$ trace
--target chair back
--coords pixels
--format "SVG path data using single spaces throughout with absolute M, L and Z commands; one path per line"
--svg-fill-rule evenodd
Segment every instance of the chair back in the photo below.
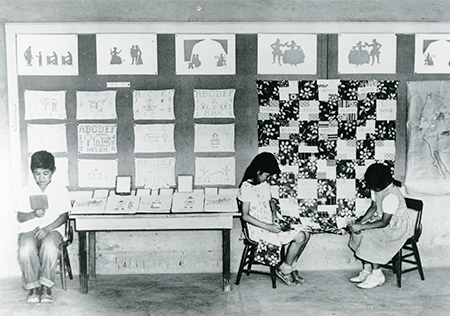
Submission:
M 415 218 L 414 235 L 410 238 L 413 238 L 415 242 L 418 242 L 420 235 L 421 237 L 422 229 L 422 225 L 421 221 L 423 209 L 423 203 L 421 200 L 409 198 L 405 198 L 405 201 L 407 206 L 409 210 L 413 210 L 416 215 Z
M 256 243 L 256 242 L 250 239 L 249 236 L 248 227 L 247 223 L 242 217 L 242 202 L 238 199 L 237 198 L 238 212 L 241 214 L 240 219 L 242 231 L 242 235 L 247 241 L 252 243 Z

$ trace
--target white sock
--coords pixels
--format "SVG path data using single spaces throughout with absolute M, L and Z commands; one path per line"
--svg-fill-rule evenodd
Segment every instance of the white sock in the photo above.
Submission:
M 383 274 L 381 268 L 377 269 L 375 269 L 372 271 L 372 275 L 376 277 L 381 277 Z
M 291 273 L 293 270 L 293 266 L 291 265 L 289 265 L 285 262 L 283 262 L 280 267 L 281 272 L 283 272 L 285 274 Z

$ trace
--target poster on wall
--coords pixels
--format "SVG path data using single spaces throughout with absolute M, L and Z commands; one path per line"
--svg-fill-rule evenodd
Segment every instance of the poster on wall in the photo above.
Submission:
M 134 125 L 135 144 L 134 149 L 134 153 L 152 153 L 175 152 L 174 139 L 174 132 L 175 124 L 138 124 Z
M 74 76 L 78 75 L 78 37 L 76 34 L 64 35 L 35 35 L 17 34 L 17 67 L 18 75 L 45 76 Z
M 176 75 L 235 75 L 235 34 L 176 34 Z
M 158 73 L 157 54 L 157 38 L 156 34 L 144 34 L 96 34 L 97 60 L 97 73 L 100 75 L 118 74 L 139 75 L 155 75 Z
M 77 103 L 76 120 L 91 120 L 112 119 L 117 119 L 116 108 L 116 91 L 77 91 L 76 94 Z
M 78 154 L 112 154 L 117 153 L 117 124 L 78 124 Z
M 27 124 L 28 152 L 33 153 L 40 150 L 45 150 L 54 153 L 62 152 L 67 153 L 66 125 L 67 124 Z
M 25 106 L 25 120 L 52 119 L 66 120 L 66 112 L 65 101 L 66 91 L 39 91 L 25 90 L 24 94 Z
M 174 99 L 175 89 L 170 89 L 168 90 L 133 90 L 133 114 L 134 120 L 175 120 L 174 111 Z
M 338 73 L 345 74 L 396 74 L 397 38 L 396 34 L 381 34 L 360 33 L 356 34 L 338 34 Z
M 194 124 L 195 135 L 195 139 L 194 152 L 234 152 L 235 126 L 234 124 Z
M 115 180 L 118 173 L 118 161 L 115 159 L 78 159 L 78 187 L 101 188 L 115 188 Z
M 234 118 L 234 103 L 235 89 L 216 89 L 212 90 L 200 89 L 194 89 L 194 101 L 195 103 L 194 118 Z
M 415 34 L 415 65 L 414 69 L 415 73 L 450 73 L 450 34 Z
M 258 34 L 258 74 L 309 74 L 313 75 L 317 73 L 317 35 L 313 34 Z
M 235 157 L 227 157 L 207 158 L 195 157 L 195 179 L 194 183 L 199 186 L 218 185 L 235 185 Z
M 175 178 L 175 158 L 170 157 L 168 158 L 135 158 L 135 167 L 136 177 L 135 175 L 136 183 L 136 187 L 143 187 L 155 189 L 172 187 L 176 185 Z
M 450 195 L 450 122 L 448 118 L 450 117 L 450 81 L 416 81 L 418 82 L 407 82 L 407 103 L 408 107 L 407 126 L 407 145 L 405 187 L 409 195 Z

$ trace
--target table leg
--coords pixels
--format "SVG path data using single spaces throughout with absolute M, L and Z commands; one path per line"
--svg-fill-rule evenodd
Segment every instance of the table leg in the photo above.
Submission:
M 231 291 L 231 282 L 230 277 L 231 279 L 230 270 L 230 255 L 231 257 L 230 250 L 230 229 L 223 229 L 222 232 L 222 247 L 223 255 L 222 253 L 223 265 L 223 290 L 226 291 Z
M 92 232 L 89 232 L 89 252 L 88 250 L 89 256 L 88 260 L 89 264 L 89 279 L 94 280 L 96 279 L 96 234 L 94 231 L 90 231 Z
M 80 271 L 79 275 L 80 283 L 81 293 L 87 294 L 88 292 L 88 282 L 87 265 L 88 265 L 87 258 L 87 253 L 86 232 L 84 231 L 80 231 L 78 232 L 79 242 L 79 267 Z

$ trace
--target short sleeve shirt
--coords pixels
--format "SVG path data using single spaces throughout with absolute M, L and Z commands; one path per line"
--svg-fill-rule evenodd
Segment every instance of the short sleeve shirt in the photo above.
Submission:
M 394 194 L 389 194 L 383 199 L 382 204 L 382 209 L 383 213 L 395 215 L 397 211 L 399 204 L 398 197 Z M 376 202 L 376 195 L 377 195 L 375 191 L 371 190 L 371 199 Z
M 33 230 L 37 227 L 42 228 L 52 223 L 62 214 L 69 211 L 71 208 L 71 204 L 68 190 L 65 186 L 52 182 L 47 187 L 43 193 L 35 181 L 22 188 L 19 197 L 18 203 L 16 208 L 16 212 L 28 213 L 33 211 L 30 204 L 29 197 L 32 195 L 47 195 L 48 203 L 48 208 L 45 214 L 42 218 L 34 218 L 28 221 L 19 224 L 19 233 L 28 232 Z M 56 229 L 64 236 L 64 225 L 62 225 Z

